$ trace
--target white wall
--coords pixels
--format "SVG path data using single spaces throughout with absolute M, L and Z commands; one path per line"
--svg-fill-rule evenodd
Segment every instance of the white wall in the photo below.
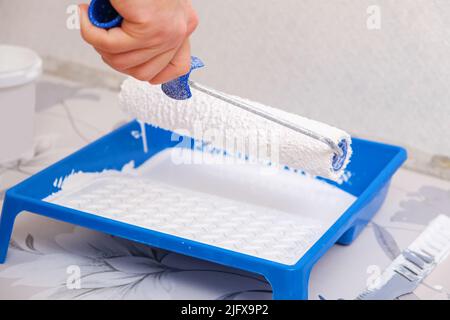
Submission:
M 445 0 L 193 0 L 201 16 L 201 25 L 193 40 L 193 51 L 207 63 L 207 68 L 196 73 L 196 79 L 211 86 L 342 127 L 355 134 L 416 148 L 426 153 L 450 156 L 450 2 Z M 99 68 L 105 68 L 96 54 L 81 41 L 77 31 L 71 31 L 66 28 L 67 6 L 78 1 L 58 0 L 0 0 L 0 41 L 31 46 L 43 55 L 49 55 Z M 366 26 L 367 6 L 378 4 L 382 12 L 381 30 L 368 30 Z

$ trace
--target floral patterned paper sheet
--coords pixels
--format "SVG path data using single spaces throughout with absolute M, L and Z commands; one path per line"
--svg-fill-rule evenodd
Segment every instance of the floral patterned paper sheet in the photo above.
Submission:
M 18 217 L 6 264 L 0 266 L 0 299 L 251 299 L 271 299 L 271 289 L 265 280 L 259 276 L 163 251 L 122 239 L 30 214 L 23 214 Z M 386 202 L 375 218 L 351 246 L 335 246 L 318 262 L 311 275 L 310 299 L 353 299 L 405 248 L 415 239 L 431 220 L 439 214 L 450 215 L 450 182 L 437 179 L 402 169 L 394 179 Z M 6 189 L 84 145 L 128 121 L 117 106 L 116 92 L 100 89 L 85 88 L 81 85 L 45 75 L 38 85 L 35 154 L 33 158 L 23 160 L 15 164 L 0 167 L 0 204 Z M 450 299 L 450 259 L 447 259 L 408 299 Z

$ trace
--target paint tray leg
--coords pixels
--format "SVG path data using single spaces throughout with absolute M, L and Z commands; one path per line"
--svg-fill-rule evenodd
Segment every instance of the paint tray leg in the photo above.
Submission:
M 21 206 L 16 200 L 12 198 L 7 194 L 4 201 L 2 213 L 0 219 L 0 264 L 3 264 L 5 262 L 8 249 L 14 225 L 15 220 L 18 214 L 22 211 Z
M 301 270 L 279 270 L 271 272 L 270 276 L 266 277 L 272 287 L 274 300 L 308 300 L 308 291 L 309 277 L 310 271 L 306 272 L 300 269 Z

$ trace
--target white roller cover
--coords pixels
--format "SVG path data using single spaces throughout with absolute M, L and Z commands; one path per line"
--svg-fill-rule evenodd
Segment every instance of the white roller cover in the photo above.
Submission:
M 327 144 L 277 124 L 192 88 L 192 98 L 187 100 L 175 100 L 168 97 L 163 93 L 160 87 L 131 78 L 124 81 L 120 95 L 120 103 L 124 111 L 143 122 L 206 142 L 215 147 L 235 154 L 243 152 L 252 159 L 274 162 L 315 175 L 337 181 L 342 176 L 351 156 L 351 137 L 346 132 L 328 125 L 277 109 L 241 99 L 267 111 L 279 118 L 286 119 L 295 124 L 329 138 L 344 148 L 344 156 L 340 159 L 336 157 L 332 149 Z M 233 142 L 242 138 L 245 142 L 243 148 L 236 147 L 240 142 Z

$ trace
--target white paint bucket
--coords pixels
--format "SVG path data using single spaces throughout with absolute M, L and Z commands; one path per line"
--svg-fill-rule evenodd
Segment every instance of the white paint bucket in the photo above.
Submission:
M 0 45 L 0 164 L 12 162 L 22 158 L 31 157 L 33 150 L 34 123 L 36 88 L 35 81 L 42 71 L 42 61 L 38 55 L 33 51 L 29 49 L 20 47 L 5 45 Z

